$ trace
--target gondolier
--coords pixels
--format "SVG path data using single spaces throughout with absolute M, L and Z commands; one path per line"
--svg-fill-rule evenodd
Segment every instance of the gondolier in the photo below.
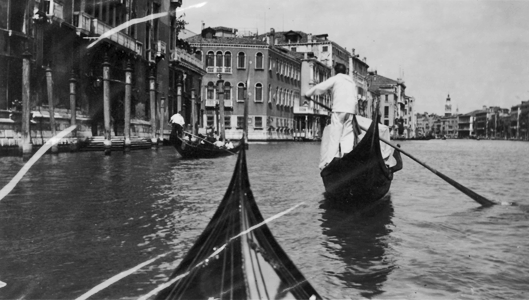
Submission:
M 181 137 L 183 132 L 183 126 L 185 125 L 185 121 L 182 115 L 181 116 L 181 111 L 179 111 L 171 117 L 170 122 L 171 123 L 173 124 L 173 127 L 176 127 L 176 131 L 178 136 Z
M 356 110 L 356 103 L 357 95 L 356 86 L 352 78 L 346 74 L 346 68 L 344 64 L 337 63 L 334 68 L 336 75 L 314 86 L 305 93 L 305 97 L 310 99 L 311 95 L 320 95 L 331 90 L 333 102 L 329 138 L 327 144 L 322 142 L 320 166 L 320 170 L 322 169 L 336 157 L 340 157 L 352 150 L 355 142 L 354 138 L 347 135 L 348 131 L 344 131 L 345 127 L 352 126 L 353 115 Z

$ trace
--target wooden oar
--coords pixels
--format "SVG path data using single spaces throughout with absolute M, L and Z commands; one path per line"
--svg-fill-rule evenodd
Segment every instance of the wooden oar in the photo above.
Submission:
M 379 137 L 379 139 L 396 150 L 399 151 L 429 170 L 433 173 L 441 178 L 477 202 L 484 206 L 488 207 L 496 204 L 498 204 L 478 194 L 466 187 L 462 185 L 445 175 L 429 166 L 425 163 L 419 160 L 410 154 L 400 148 L 399 148 L 383 138 Z M 332 111 L 330 108 L 318 102 L 311 99 L 313 101 L 317 104 L 330 111 Z M 362 130 L 366 131 L 368 129 L 358 124 Z

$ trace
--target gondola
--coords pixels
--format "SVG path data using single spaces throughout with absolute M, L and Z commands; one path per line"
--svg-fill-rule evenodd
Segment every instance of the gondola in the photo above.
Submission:
M 341 158 L 336 158 L 327 165 L 320 173 L 325 187 L 325 198 L 335 205 L 351 208 L 358 207 L 378 200 L 388 193 L 390 188 L 394 173 L 402 169 L 402 160 L 399 151 L 392 152 L 398 164 L 390 168 L 387 167 L 381 153 L 379 136 L 379 132 L 377 126 L 378 122 L 372 122 L 365 135 L 351 152 L 347 153 Z
M 180 155 L 184 158 L 189 158 L 193 159 L 200 158 L 214 158 L 232 155 L 236 154 L 240 151 L 241 147 L 241 143 L 240 143 L 232 149 L 222 149 L 207 143 L 203 144 L 194 144 L 185 140 L 177 134 L 176 129 L 177 128 L 173 128 L 170 135 L 170 141 Z
M 256 203 L 250 188 L 244 147 L 241 147 L 233 176 L 223 199 L 208 225 L 171 275 L 165 288 L 158 293 L 156 300 L 169 299 L 322 299 L 284 252 L 274 238 L 266 224 L 258 225 L 264 221 Z

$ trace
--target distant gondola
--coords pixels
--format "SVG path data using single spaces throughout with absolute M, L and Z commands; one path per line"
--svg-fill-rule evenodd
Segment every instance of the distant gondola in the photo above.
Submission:
M 379 131 L 377 127 L 378 122 L 371 122 L 371 125 L 362 139 L 352 151 L 346 154 L 341 158 L 336 158 L 320 172 L 326 189 L 325 197 L 333 203 L 341 206 L 352 207 L 374 202 L 380 199 L 387 194 L 390 188 L 393 177 L 393 173 L 402 169 L 402 161 L 399 151 L 394 151 L 393 155 L 398 163 L 391 168 L 387 167 L 381 153 L 379 135 Z
M 240 151 L 241 147 L 241 143 L 232 149 L 219 148 L 211 144 L 206 143 L 204 144 L 196 144 L 186 141 L 181 137 L 179 137 L 174 127 L 170 136 L 170 140 L 171 144 L 175 147 L 178 153 L 184 158 L 214 158 L 232 155 L 236 154 Z
M 168 282 L 168 286 L 157 295 L 156 300 L 167 299 L 322 299 L 292 262 L 276 241 L 266 224 L 258 225 L 264 221 L 253 196 L 249 181 L 244 147 L 241 147 L 234 173 L 225 195 L 217 210 L 203 232 L 174 271 Z

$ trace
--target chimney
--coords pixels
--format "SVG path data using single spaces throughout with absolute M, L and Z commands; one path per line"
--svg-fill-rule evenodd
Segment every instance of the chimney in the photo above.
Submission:
M 268 40 L 269 46 L 274 47 L 275 45 L 275 40 L 276 42 L 275 36 L 275 32 L 274 28 L 271 28 L 269 34 L 269 42 Z
M 308 43 L 312 43 L 312 34 L 310 33 L 308 34 L 307 35 L 307 41 Z
M 355 56 L 355 48 L 352 48 L 352 55 Z

